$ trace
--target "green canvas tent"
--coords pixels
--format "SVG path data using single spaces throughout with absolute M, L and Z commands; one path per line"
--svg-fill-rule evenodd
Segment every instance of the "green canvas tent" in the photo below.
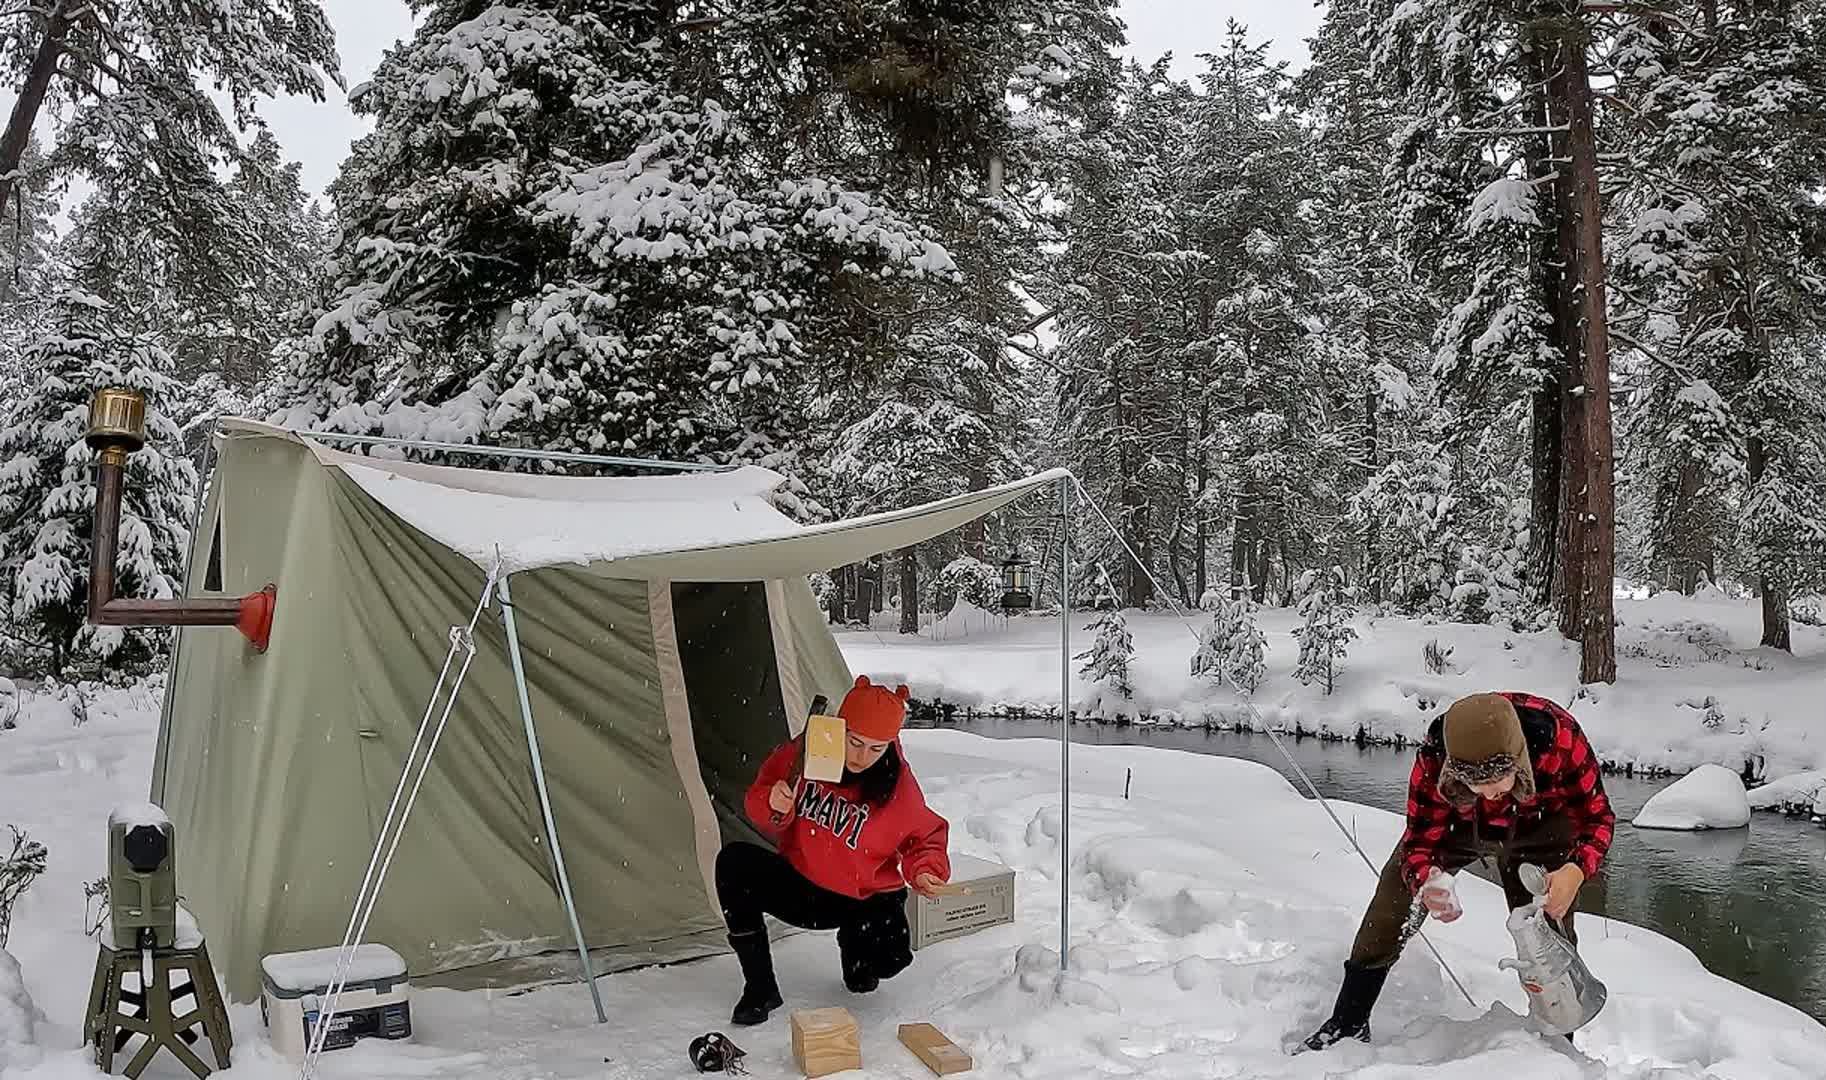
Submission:
M 275 583 L 278 603 L 266 652 L 224 628 L 182 629 L 164 702 L 151 796 L 175 821 L 180 891 L 210 939 L 228 993 L 243 1001 L 257 996 L 262 955 L 342 943 L 416 754 L 429 761 L 361 940 L 383 942 L 404 955 L 414 977 L 456 985 L 524 985 L 576 973 L 580 939 L 593 972 L 702 955 L 724 947 L 711 869 L 724 841 L 753 833 L 741 810 L 743 791 L 766 752 L 800 727 L 814 694 L 838 702 L 852 680 L 805 576 L 940 535 L 1067 474 L 1056 473 L 893 513 L 810 527 L 794 524 L 767 500 L 781 476 L 760 468 L 636 478 L 584 478 L 434 466 L 339 452 L 327 440 L 248 421 L 218 423 L 215 465 L 188 566 L 188 594 L 238 596 Z

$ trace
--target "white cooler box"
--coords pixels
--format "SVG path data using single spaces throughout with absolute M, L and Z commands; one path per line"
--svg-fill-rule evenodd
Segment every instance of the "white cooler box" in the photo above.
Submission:
M 412 1036 L 406 964 L 394 950 L 379 944 L 363 944 L 353 954 L 324 1045 L 325 1051 L 345 1048 L 364 1038 L 404 1040 Z M 339 949 L 328 948 L 295 953 L 268 955 L 262 961 L 262 1013 L 273 1047 L 292 1060 L 303 1060 L 337 969 Z
M 907 912 L 911 934 L 911 946 L 914 950 L 981 931 L 995 926 L 1013 924 L 1015 910 L 1014 871 L 989 861 L 965 855 L 952 855 L 950 885 L 968 887 L 968 893 L 927 898 L 908 890 Z

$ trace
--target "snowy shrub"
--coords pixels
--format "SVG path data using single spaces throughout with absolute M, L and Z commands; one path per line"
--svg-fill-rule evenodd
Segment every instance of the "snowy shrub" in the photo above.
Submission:
M 1826 627 L 1826 596 L 1815 594 L 1796 598 L 1790 603 L 1790 617 L 1796 622 L 1815 627 Z
M 808 583 L 820 608 L 828 614 L 833 610 L 840 594 L 839 590 L 834 580 L 828 573 L 820 571 L 808 576 Z
M 1265 678 L 1266 639 L 1255 622 L 1253 603 L 1246 594 L 1234 600 L 1224 602 L 1213 613 L 1212 621 L 1200 635 L 1199 646 L 1191 661 L 1191 675 L 1213 680 L 1253 693 Z
M 935 610 L 948 611 L 960 600 L 985 611 L 1000 608 L 1002 592 L 1001 573 L 997 567 L 968 555 L 961 555 L 946 565 L 934 581 Z
M 1130 665 L 1134 650 L 1132 638 L 1120 611 L 1112 608 L 1102 612 L 1097 620 L 1084 629 L 1096 633 L 1091 648 L 1073 658 L 1086 661 L 1078 674 L 1089 682 L 1103 686 L 1125 700 L 1132 698 L 1134 689 L 1130 677 Z
M 1208 612 L 1215 612 L 1223 603 L 1223 596 L 1216 586 L 1208 586 L 1200 597 L 1198 606 L 1202 610 Z
M 0 678 L 0 731 L 13 730 L 17 725 L 17 718 L 22 707 L 22 699 L 15 684 L 8 679 Z
M 1467 548 L 1455 577 L 1455 584 L 1450 596 L 1447 613 L 1454 621 L 1478 624 L 1489 622 L 1492 599 L 1488 572 L 1481 563 L 1481 554 L 1476 548 Z
M 13 907 L 17 901 L 46 869 L 47 851 L 43 845 L 29 839 L 26 833 L 13 826 L 7 826 L 12 835 L 11 852 L 0 860 L 0 948 L 4 948 L 8 940 Z
M 1423 648 L 1423 658 L 1427 671 L 1435 675 L 1444 675 L 1451 667 L 1452 646 L 1442 646 L 1436 637 L 1428 641 Z
M 1305 621 L 1293 633 L 1301 648 L 1295 677 L 1303 684 L 1321 683 L 1327 696 L 1333 692 L 1340 665 L 1347 653 L 1348 643 L 1356 638 L 1356 632 L 1350 624 L 1351 612 L 1344 594 L 1342 569 L 1334 568 L 1323 571 L 1309 569 L 1296 584 L 1297 609 Z

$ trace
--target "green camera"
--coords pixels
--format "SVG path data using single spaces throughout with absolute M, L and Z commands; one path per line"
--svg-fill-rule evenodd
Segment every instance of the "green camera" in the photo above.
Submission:
M 160 808 L 149 804 L 119 806 L 110 816 L 108 836 L 108 881 L 112 947 L 119 952 L 175 946 L 178 902 L 175 871 L 174 829 L 170 820 Z

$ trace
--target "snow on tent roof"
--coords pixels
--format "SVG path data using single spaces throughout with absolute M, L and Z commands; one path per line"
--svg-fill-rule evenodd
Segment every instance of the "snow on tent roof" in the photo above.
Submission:
M 435 466 L 342 453 L 286 429 L 240 420 L 221 423 L 225 437 L 286 437 L 304 442 L 325 465 L 339 469 L 401 520 L 484 568 L 493 566 L 498 552 L 504 574 L 570 563 L 610 577 L 661 580 L 764 580 L 827 570 L 938 536 L 1007 505 L 1037 487 L 1069 475 L 1055 469 L 1011 483 L 908 508 L 842 521 L 802 527 L 776 509 L 766 497 L 786 480 L 778 473 L 752 466 L 719 472 L 632 478 L 561 477 Z
M 799 528 L 758 494 L 715 490 L 700 496 L 684 491 L 697 476 L 643 479 L 653 490 L 628 489 L 615 493 L 579 491 L 563 497 L 462 490 L 347 461 L 338 466 L 378 502 L 429 537 L 486 568 L 500 551 L 503 574 L 565 563 L 585 565 L 731 540 L 752 540 L 789 536 Z

